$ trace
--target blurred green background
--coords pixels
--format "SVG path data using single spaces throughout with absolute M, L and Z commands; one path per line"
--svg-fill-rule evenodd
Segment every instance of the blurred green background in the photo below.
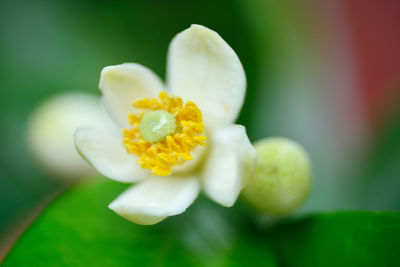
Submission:
M 218 32 L 237 53 L 246 71 L 248 86 L 247 96 L 238 123 L 245 125 L 252 142 L 267 136 L 286 136 L 304 145 L 313 160 L 314 187 L 309 200 L 299 212 L 345 209 L 380 210 L 400 211 L 400 83 L 400 39 L 400 22 L 396 16 L 400 11 L 400 3 L 393 1 L 364 3 L 360 0 L 351 2 L 330 0 L 321 2 L 309 0 L 229 1 L 160 1 L 46 1 L 0 0 L 0 70 L 1 86 L 0 93 L 0 238 L 5 237 L 25 219 L 28 213 L 53 193 L 64 187 L 62 183 L 53 181 L 36 165 L 26 146 L 25 129 L 30 114 L 39 103 L 54 94 L 67 91 L 84 91 L 99 95 L 98 82 L 101 69 L 105 66 L 129 62 L 137 62 L 151 68 L 161 77 L 165 77 L 166 56 L 168 45 L 173 36 L 194 23 L 206 26 Z

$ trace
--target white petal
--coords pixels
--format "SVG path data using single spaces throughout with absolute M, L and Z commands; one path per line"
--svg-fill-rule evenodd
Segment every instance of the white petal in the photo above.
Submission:
M 198 195 L 200 187 L 197 179 L 193 177 L 153 177 L 142 182 L 138 185 L 132 186 L 110 204 L 109 208 L 113 210 L 121 216 L 133 222 L 140 224 L 149 225 L 157 223 L 169 216 L 177 215 L 182 213 L 191 205 Z
M 229 45 L 215 32 L 203 26 L 193 24 L 190 28 L 177 35 L 172 41 L 169 48 L 167 72 L 168 87 L 174 94 L 181 97 L 185 100 L 191 100 L 198 105 L 203 114 L 204 120 L 207 127 L 218 127 L 226 125 L 235 121 L 242 106 L 245 94 L 246 82 L 245 73 L 238 57 Z
M 244 126 L 239 125 L 231 125 L 214 132 L 211 138 L 211 150 L 208 156 L 203 175 L 205 192 L 208 196 L 221 205 L 229 207 L 234 204 L 241 190 L 246 184 L 253 173 L 256 165 L 256 152 L 254 148 L 251 144 L 246 134 Z
M 125 64 L 105 67 L 102 71 L 99 86 L 102 92 L 104 104 L 107 110 L 113 118 L 122 126 L 128 126 L 127 116 L 134 110 L 131 104 L 134 100 L 151 97 L 157 97 L 158 94 L 164 87 L 161 80 L 149 69 L 141 65 L 133 63 L 123 63 Z
M 86 127 L 88 128 L 80 128 L 75 132 L 74 139 L 75 145 L 78 151 L 88 162 L 92 164 L 95 169 L 105 176 L 117 181 L 124 182 L 132 182 L 140 180 L 151 175 L 150 171 L 142 169 L 136 162 L 138 157 L 128 154 L 122 144 L 121 137 L 116 134 L 109 131 L 102 130 Z

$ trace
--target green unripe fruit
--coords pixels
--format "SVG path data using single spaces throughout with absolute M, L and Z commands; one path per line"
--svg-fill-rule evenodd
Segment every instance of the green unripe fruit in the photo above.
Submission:
M 176 121 L 174 116 L 166 111 L 162 110 L 152 111 L 147 113 L 142 117 L 139 128 L 140 133 L 145 140 L 151 143 L 159 142 L 169 135 L 173 134 L 176 130 L 177 126 Z
M 312 186 L 311 167 L 309 157 L 303 148 L 298 144 L 288 139 L 282 138 L 268 138 L 257 142 L 254 146 L 257 152 L 258 160 L 257 166 L 254 174 L 245 188 L 242 193 L 245 199 L 257 210 L 263 213 L 274 216 L 285 216 L 295 211 L 298 207 L 302 205 L 309 195 Z

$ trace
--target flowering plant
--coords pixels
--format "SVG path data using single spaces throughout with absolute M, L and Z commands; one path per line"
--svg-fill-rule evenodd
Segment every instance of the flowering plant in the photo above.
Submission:
M 182 213 L 194 201 L 202 187 L 207 195 L 219 204 L 229 207 L 234 204 L 241 190 L 246 184 L 256 165 L 256 153 L 247 136 L 243 126 L 233 124 L 242 106 L 245 94 L 246 82 L 244 70 L 237 56 L 230 46 L 215 32 L 203 26 L 193 25 L 173 38 L 169 48 L 167 71 L 167 83 L 166 87 L 154 73 L 142 65 L 130 63 L 106 67 L 101 72 L 100 87 L 106 109 L 122 131 L 107 130 L 90 127 L 82 127 L 75 132 L 75 144 L 80 154 L 94 166 L 103 175 L 120 182 L 138 182 L 111 203 L 109 207 L 124 218 L 140 224 L 154 224 L 168 217 Z

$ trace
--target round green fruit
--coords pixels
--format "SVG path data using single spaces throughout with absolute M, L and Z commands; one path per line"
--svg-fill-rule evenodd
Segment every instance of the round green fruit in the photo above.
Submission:
M 310 192 L 312 184 L 311 166 L 309 158 L 303 147 L 295 142 L 285 138 L 266 138 L 254 144 L 257 152 L 258 162 L 254 175 L 244 189 L 242 194 L 249 204 L 259 211 L 266 214 L 274 216 L 285 216 L 292 213 L 305 202 Z

